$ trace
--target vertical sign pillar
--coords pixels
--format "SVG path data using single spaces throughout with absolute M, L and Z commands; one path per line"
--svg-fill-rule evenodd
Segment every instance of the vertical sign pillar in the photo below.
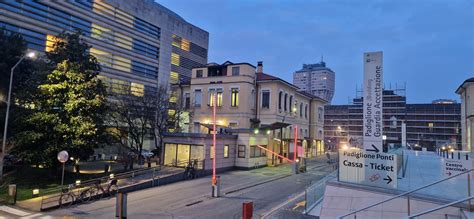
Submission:
M 383 151 L 383 141 L 382 137 L 383 133 L 383 124 L 382 109 L 383 103 L 382 99 L 383 81 L 383 52 L 369 52 L 364 54 L 364 73 L 363 106 L 363 144 L 365 150 L 378 153 Z

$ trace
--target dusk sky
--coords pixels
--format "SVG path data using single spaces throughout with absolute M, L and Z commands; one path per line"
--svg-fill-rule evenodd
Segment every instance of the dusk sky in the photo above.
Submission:
M 384 81 L 386 87 L 406 84 L 408 103 L 428 103 L 435 99 L 445 98 L 459 100 L 454 91 L 466 79 L 474 76 L 474 0 L 432 0 L 394 1 L 369 0 L 363 1 L 343 0 L 303 0 L 284 1 L 270 0 L 191 0 L 156 0 L 161 4 L 175 12 L 191 23 L 209 32 L 209 62 L 222 63 L 227 60 L 235 62 L 247 62 L 256 65 L 257 61 L 263 61 L 265 72 L 278 76 L 290 82 L 294 71 L 301 69 L 303 63 L 309 64 L 319 62 L 322 54 L 328 67 L 336 72 L 336 91 L 332 104 L 346 104 L 349 98 L 354 98 L 356 86 L 360 88 L 363 82 L 362 52 L 373 51 L 384 51 Z

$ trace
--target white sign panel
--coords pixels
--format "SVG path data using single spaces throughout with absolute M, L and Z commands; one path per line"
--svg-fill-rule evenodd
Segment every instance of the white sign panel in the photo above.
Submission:
M 389 154 L 381 152 L 377 153 L 373 152 L 367 152 L 361 149 L 355 148 L 345 149 L 339 149 L 339 181 L 362 184 L 371 186 L 375 186 L 385 188 L 397 188 L 397 172 L 398 174 L 397 158 L 397 154 Z
M 369 152 L 378 152 L 383 150 L 383 144 L 382 133 L 383 129 L 382 112 L 382 107 L 383 71 L 383 52 L 370 52 L 368 53 L 364 53 L 364 86 L 363 93 L 364 91 L 363 100 L 363 133 L 364 149 Z
M 447 177 L 464 172 L 468 170 L 472 169 L 473 165 L 472 160 L 460 159 L 450 159 L 444 158 L 442 159 L 443 165 L 444 176 Z

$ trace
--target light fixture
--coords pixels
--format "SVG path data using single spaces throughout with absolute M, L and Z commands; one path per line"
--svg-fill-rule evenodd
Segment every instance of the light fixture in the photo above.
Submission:
M 259 133 L 259 129 L 254 129 L 254 134 L 258 134 Z
M 343 144 L 342 147 L 343 150 L 347 150 L 348 148 L 347 144 Z
M 114 178 L 114 174 L 113 173 L 109 175 L 109 178 L 112 179 Z
M 271 130 L 267 130 L 266 133 L 268 135 L 272 134 L 271 133 Z
M 297 110 L 296 106 L 295 108 L 294 106 L 292 109 L 293 112 L 296 112 Z
M 74 157 L 70 157 L 70 160 L 73 161 L 74 161 Z
M 33 197 L 35 197 L 39 195 L 39 189 L 33 189 L 32 191 Z
M 30 58 L 30 59 L 35 57 L 36 56 L 35 52 L 31 52 L 33 51 L 29 52 L 25 55 L 29 58 Z
M 443 146 L 442 149 L 443 150 L 445 150 L 447 148 Z
M 382 139 L 385 140 L 387 139 L 387 136 L 386 135 L 382 135 Z
M 81 184 L 81 180 L 76 180 L 75 182 L 76 186 L 80 185 Z

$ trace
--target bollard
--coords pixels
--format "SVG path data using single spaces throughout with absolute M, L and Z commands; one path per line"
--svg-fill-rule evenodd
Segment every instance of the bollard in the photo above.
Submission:
M 9 188 L 8 191 L 9 196 L 13 197 L 13 204 L 16 204 L 17 194 L 16 184 L 10 184 L 8 188 Z
M 212 185 L 212 197 L 219 197 L 220 195 L 220 182 L 221 184 L 220 176 L 216 176 L 216 185 Z
M 251 219 L 253 216 L 253 202 L 244 202 L 242 206 L 242 218 L 245 219 Z
M 120 219 L 126 219 L 127 217 L 127 193 L 125 193 L 119 192 L 116 197 L 116 217 L 118 217 Z

